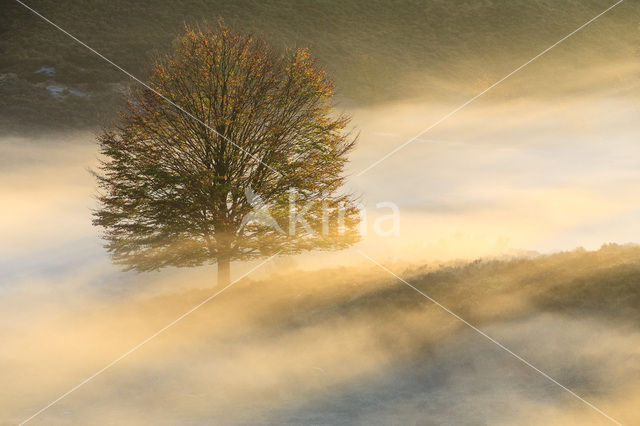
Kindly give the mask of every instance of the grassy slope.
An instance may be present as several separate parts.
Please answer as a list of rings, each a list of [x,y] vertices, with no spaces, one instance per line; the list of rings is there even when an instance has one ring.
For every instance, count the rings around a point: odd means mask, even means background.
[[[430,266],[398,271],[406,280],[472,322],[480,324],[515,319],[521,316],[546,312],[580,317],[586,315],[636,325],[640,325],[640,246],[609,244],[596,251],[577,250],[529,258],[518,258],[511,260],[483,260],[446,266]],[[304,281],[323,282],[336,273],[345,287],[324,302],[322,294],[310,293],[309,306],[301,305],[293,317],[307,317],[307,321],[313,322],[309,312],[327,312],[345,314],[365,309],[371,312],[417,309],[421,310],[430,303],[397,280],[385,279],[358,285],[358,272],[351,276],[348,270],[312,274],[307,278],[292,280],[285,278],[276,281],[278,288],[291,286],[290,291],[304,291]]]
[[[260,281],[243,281],[195,312],[87,386],[49,410],[41,420],[49,423],[180,424],[431,424],[529,424],[532,406],[541,424],[598,424],[599,415],[386,273],[373,266],[365,269],[347,268],[305,273],[288,273]],[[527,259],[495,260],[398,270],[408,281],[628,425],[640,420],[633,404],[640,402],[637,378],[640,335],[640,247],[609,245],[595,252],[574,251]],[[8,329],[0,329],[7,348],[0,357],[5,386],[0,391],[0,422],[17,423],[54,396],[114,359],[210,295],[211,288],[158,296],[118,299],[104,298],[60,306],[34,307],[26,321],[12,322]]]
[[[443,0],[401,1],[372,0],[334,1],[284,1],[230,0],[202,1],[198,0],[141,2],[126,0],[43,1],[35,0],[28,4],[131,72],[143,77],[155,51],[167,49],[183,24],[222,18],[241,29],[259,33],[281,47],[309,46],[335,79],[343,99],[361,104],[425,93],[435,96],[448,96],[472,93],[509,71],[604,9],[610,2],[599,0],[578,1],[518,0],[460,0],[453,2]],[[91,127],[111,117],[122,85],[127,83],[126,77],[17,4],[4,0],[0,23],[0,75],[0,129],[12,130]],[[561,58],[576,69],[615,58],[632,58],[637,52],[640,5],[629,1],[578,37],[567,42]],[[45,87],[52,84],[84,92],[87,96],[67,94],[55,99]],[[55,77],[34,72],[44,66],[56,68]]]

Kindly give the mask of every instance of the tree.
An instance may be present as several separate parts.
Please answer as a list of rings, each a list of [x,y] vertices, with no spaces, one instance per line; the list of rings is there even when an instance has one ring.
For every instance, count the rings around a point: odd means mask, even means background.
[[[311,249],[340,249],[357,241],[359,217],[354,198],[342,190],[344,165],[356,139],[346,130],[350,117],[335,114],[331,102],[334,85],[305,49],[290,50],[279,55],[262,40],[235,32],[220,22],[216,28],[203,30],[188,28],[177,41],[175,51],[155,61],[147,87],[131,91],[117,125],[104,131],[98,138],[102,159],[96,176],[100,190],[93,223],[103,227],[106,247],[114,261],[129,270],[148,271],[170,266],[184,267],[218,262],[218,284],[228,284],[231,260],[245,260],[279,253],[292,254]]]

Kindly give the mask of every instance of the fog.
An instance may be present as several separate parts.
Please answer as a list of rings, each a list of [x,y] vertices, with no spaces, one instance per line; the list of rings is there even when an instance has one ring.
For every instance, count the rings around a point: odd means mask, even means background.
[[[391,423],[432,424],[537,424],[541,422],[569,424],[608,424],[609,420],[376,267],[342,267],[314,271],[271,272],[268,277],[242,280],[41,414],[33,424],[119,423],[130,424],[220,423],[229,424],[387,424]],[[416,286],[621,422],[631,424],[640,420],[636,407],[640,397],[637,381],[640,334],[637,327],[637,289],[626,277],[629,269],[637,273],[638,247],[612,247],[591,253],[582,251],[532,259],[413,267],[392,266]],[[151,335],[212,294],[211,274],[206,267],[179,273],[118,276],[118,284],[130,286],[125,292],[111,292],[107,287],[88,289],[104,280],[105,268],[82,266],[66,272],[2,287],[0,336],[3,385],[0,397],[3,420],[11,425],[26,418]]]
[[[593,250],[603,243],[639,241],[640,229],[636,217],[640,204],[637,199],[640,155],[636,142],[638,109],[632,77],[637,75],[640,68],[619,64],[611,70],[597,70],[573,77],[569,85],[583,87],[581,96],[566,96],[562,87],[553,99],[527,92],[515,99],[503,96],[501,87],[481,98],[384,161],[360,175],[373,162],[430,125],[458,105],[415,100],[352,110],[354,128],[361,134],[349,168],[348,189],[360,195],[366,209],[366,232],[359,248],[390,260],[417,261],[446,260],[519,253],[523,251],[550,252],[582,246]],[[71,245],[71,250],[81,244],[83,257],[90,252],[102,257],[97,241],[98,231],[90,227],[90,210],[94,205],[95,185],[87,170],[98,161],[93,133],[76,133],[27,139],[16,137],[1,140],[3,215],[0,228],[3,241],[0,251],[9,255],[14,266],[18,258],[32,262],[39,252],[51,261],[50,248]],[[360,257],[352,250],[345,253],[302,256],[289,261],[299,266],[350,264]],[[391,215],[389,207],[375,207],[378,202],[390,202],[400,207],[399,235],[379,236],[374,226],[377,217]],[[621,88],[601,87],[613,74]],[[390,231],[390,219],[378,229]]]
[[[637,143],[639,111],[633,82],[639,71],[638,66],[616,64],[607,69],[591,69],[576,74],[552,96],[536,96],[536,85],[525,87],[519,98],[504,93],[512,86],[508,80],[465,108],[372,168],[367,169],[371,164],[428,127],[463,102],[442,104],[414,101],[356,111],[356,123],[361,126],[361,145],[353,156],[351,185],[365,194],[374,215],[376,201],[391,201],[401,206],[402,230],[399,237],[377,240],[387,254],[392,253],[401,259],[411,259],[419,253],[427,258],[449,258],[494,255],[530,250],[549,252],[582,246],[593,249],[605,242],[637,241],[640,234],[636,218],[639,206],[637,201],[639,149]],[[568,85],[581,94],[565,95]],[[616,83],[610,83],[612,75],[616,75]]]
[[[632,272],[637,273],[635,248],[507,261],[514,257],[585,247],[591,250],[610,242],[627,243],[640,241],[638,102],[632,95],[639,68],[633,62],[577,74],[551,98],[536,96],[535,86],[517,97],[498,88],[361,176],[358,172],[462,103],[410,100],[355,109],[353,124],[362,133],[350,167],[349,189],[361,194],[366,206],[367,232],[355,248],[336,253],[313,253],[273,260],[35,418],[33,424],[161,424],[190,423],[261,424],[374,424],[608,424],[606,418],[358,255],[359,249],[412,280],[451,308],[616,419],[626,423],[639,422],[640,386],[637,381],[640,340]],[[1,139],[0,302],[0,423],[14,424],[23,420],[215,292],[215,266],[144,274],[124,273],[111,264],[90,221],[96,187],[88,169],[96,165],[97,155],[93,133],[80,132],[27,138],[15,137]],[[372,224],[390,210],[374,206],[383,201],[395,203],[400,209],[399,235],[377,236]],[[236,279],[259,262],[232,265]],[[483,258],[481,274],[467,261]],[[613,294],[606,284],[629,284]]]

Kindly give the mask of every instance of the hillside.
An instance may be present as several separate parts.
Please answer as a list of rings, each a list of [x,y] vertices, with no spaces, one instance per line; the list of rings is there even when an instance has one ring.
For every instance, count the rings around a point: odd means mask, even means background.
[[[260,281],[244,280],[43,414],[40,421],[59,424],[88,423],[148,424],[215,423],[223,419],[226,424],[444,424],[529,424],[534,415],[538,424],[609,424],[605,418],[403,284],[372,266],[334,269],[308,273],[285,273]],[[640,370],[640,247],[608,245],[595,252],[580,250],[525,259],[491,260],[410,268],[401,273],[407,280],[624,424],[639,422],[640,388],[637,381]],[[211,294],[203,289],[163,295],[77,301],[55,307],[50,304],[20,311],[29,321],[16,322],[13,329],[1,329],[6,346],[0,364],[5,369],[0,422],[15,423]],[[194,281],[203,286],[210,278],[205,275]]]
[[[454,2],[442,0],[394,0],[316,1],[198,0],[141,2],[128,0],[28,1],[33,8],[135,75],[144,78],[154,54],[167,50],[185,23],[214,22],[220,18],[242,30],[256,33],[280,47],[308,46],[335,79],[343,105],[364,105],[415,96],[460,101],[472,96],[604,10],[611,2],[600,0],[572,1],[524,0],[462,0]],[[0,18],[0,129],[5,133],[63,130],[92,127],[110,120],[129,81],[127,77],[15,2],[3,0]],[[517,87],[534,87],[537,94],[554,93],[561,84],[577,79],[574,74],[621,61],[638,60],[640,3],[626,2],[567,42],[558,50],[513,83]],[[619,77],[599,82],[605,87],[620,84]]]

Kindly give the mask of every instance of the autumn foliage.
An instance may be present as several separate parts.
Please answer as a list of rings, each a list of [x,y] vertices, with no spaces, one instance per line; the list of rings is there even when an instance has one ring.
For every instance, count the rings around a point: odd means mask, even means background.
[[[355,140],[345,129],[350,118],[334,113],[331,103],[333,85],[323,70],[315,64],[308,50],[300,49],[278,54],[261,39],[235,32],[222,23],[213,29],[206,30],[187,28],[173,52],[155,62],[148,84],[152,90],[141,87],[130,94],[118,125],[105,131],[98,139],[103,159],[98,173],[100,207],[94,212],[94,224],[103,227],[107,248],[116,262],[137,270],[152,270],[168,266],[190,266],[219,262],[219,280],[228,281],[228,265],[231,260],[244,260],[278,253],[291,254],[305,250],[343,248],[357,240],[357,213],[352,196],[341,191],[344,167]]]

